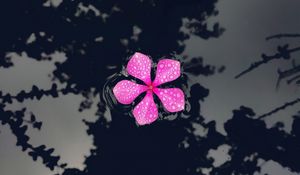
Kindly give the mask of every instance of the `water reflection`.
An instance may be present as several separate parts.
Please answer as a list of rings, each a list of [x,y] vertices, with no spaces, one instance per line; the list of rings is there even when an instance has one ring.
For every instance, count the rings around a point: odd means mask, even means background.
[[[63,1],[51,6],[52,1],[42,2],[18,2],[18,9],[14,8],[16,2],[8,1],[2,11],[11,17],[3,22],[5,36],[0,42],[6,46],[0,49],[3,56],[9,51],[19,54],[25,51],[30,58],[41,64],[47,61],[53,61],[54,68],[51,72],[51,83],[48,87],[32,86],[32,89],[23,89],[14,94],[9,91],[1,93],[1,106],[0,111],[2,124],[9,127],[13,134],[17,139],[17,145],[34,160],[41,160],[45,167],[65,175],[84,174],[190,174],[253,174],[260,171],[261,161],[274,160],[284,167],[289,167],[291,171],[299,172],[299,156],[299,116],[295,115],[290,135],[283,130],[281,122],[268,129],[264,121],[258,119],[253,109],[242,106],[237,106],[228,110],[233,110],[233,117],[225,123],[224,127],[226,134],[217,131],[217,121],[206,121],[202,113],[203,103],[211,93],[210,89],[199,80],[201,78],[223,73],[225,67],[205,64],[201,56],[192,56],[183,52],[186,46],[185,41],[192,37],[207,39],[219,37],[225,30],[217,23],[213,24],[211,31],[206,23],[208,18],[219,14],[215,6],[218,1],[146,1],[134,0],[129,3],[124,1],[107,1],[95,2]],[[183,68],[183,75],[174,82],[176,87],[181,87],[186,95],[186,110],[181,113],[172,114],[161,112],[161,120],[150,125],[138,127],[130,114],[131,106],[119,106],[113,97],[111,89],[119,79],[129,78],[122,67],[126,62],[126,58],[137,50],[152,56],[155,62],[163,56],[174,56],[182,62]],[[32,142],[32,136],[27,130],[32,126],[27,121],[27,109],[9,109],[4,107],[10,104],[14,105],[30,100],[35,100],[39,103],[44,98],[58,99],[65,95],[80,96],[81,103],[70,105],[76,107],[80,113],[95,107],[97,117],[96,121],[83,119],[83,123],[88,127],[87,132],[93,139],[94,147],[89,155],[85,158],[83,167],[75,167],[69,164],[65,164],[63,155],[58,156],[57,151],[51,148],[52,144],[47,142],[41,143]],[[7,56],[0,63],[2,67],[8,70],[14,68],[14,62]],[[50,54],[56,51],[63,53],[67,59],[63,61],[54,61]],[[225,150],[224,159],[215,156],[214,150],[219,151]],[[68,128],[78,126],[69,122],[64,122]],[[40,120],[45,115],[41,112],[36,118]],[[60,124],[64,123],[59,119],[55,119]],[[43,126],[48,120],[43,120]],[[163,86],[170,87],[171,83]],[[65,107],[66,112],[71,110]],[[208,49],[211,53],[214,49]],[[88,116],[94,116],[89,112]]]

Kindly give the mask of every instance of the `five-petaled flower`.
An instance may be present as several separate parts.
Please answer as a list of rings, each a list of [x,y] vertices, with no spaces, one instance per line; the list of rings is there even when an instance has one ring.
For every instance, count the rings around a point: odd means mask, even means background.
[[[126,69],[128,74],[143,81],[146,85],[137,84],[131,81],[127,80],[123,80],[117,83],[113,89],[113,93],[119,103],[125,104],[129,104],[133,102],[140,94],[146,91],[146,95],[139,104],[136,105],[133,111],[133,114],[138,124],[141,125],[149,124],[155,121],[158,117],[158,110],[153,98],[153,93],[155,93],[161,101],[165,109],[170,112],[176,112],[184,110],[184,106],[185,102],[184,98],[184,94],[181,89],[177,88],[158,88],[158,86],[164,83],[172,81],[176,79],[180,76],[180,62],[175,60],[169,59],[163,59],[158,62],[157,67],[155,79],[151,82],[151,67],[152,63],[149,57],[141,53],[136,52],[131,58],[128,63]]]

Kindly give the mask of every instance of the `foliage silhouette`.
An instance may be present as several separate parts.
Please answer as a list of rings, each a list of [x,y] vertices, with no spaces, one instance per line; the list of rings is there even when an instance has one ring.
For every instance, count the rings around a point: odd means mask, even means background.
[[[219,168],[213,169],[212,174],[254,174],[255,171],[260,171],[260,167],[257,166],[258,157],[264,160],[273,160],[280,163],[283,166],[289,167],[293,171],[299,172],[300,170],[298,164],[299,160],[299,156],[297,156],[300,152],[299,148],[300,143],[299,136],[295,134],[291,135],[282,130],[283,124],[279,123],[268,130],[264,121],[255,119],[255,114],[252,109],[243,106],[238,110],[234,110],[232,119],[225,123],[225,129],[228,135],[228,144],[231,145],[231,149],[229,153],[231,157],[231,159],[221,166]],[[299,132],[299,119],[297,118],[293,123],[292,133]]]
[[[278,78],[276,86],[278,88],[280,84],[280,82],[284,79],[289,79],[285,82],[288,84],[290,84],[296,81],[296,83],[299,78],[299,74],[298,74],[300,71],[300,65],[296,65],[295,61],[293,60],[292,64],[292,68],[290,68],[286,70],[282,71],[279,68],[278,71]]]
[[[283,33],[285,34],[278,34],[267,37],[266,36],[266,40],[277,39],[285,38],[288,37],[292,37],[292,38],[296,37],[300,37],[300,34],[293,34],[285,33],[287,34]]]
[[[36,147],[32,145],[28,142],[30,139],[28,135],[26,133],[28,126],[24,123],[23,119],[25,114],[23,113],[27,110],[25,108],[20,111],[7,111],[3,110],[4,106],[5,105],[1,104],[0,113],[1,118],[0,119],[2,125],[9,125],[10,128],[13,134],[16,136],[17,140],[16,146],[20,146],[23,152],[29,150],[27,155],[31,156],[34,161],[36,161],[38,157],[41,157],[45,166],[51,169],[53,171],[54,167],[59,166],[58,161],[60,157],[58,156],[53,156],[52,154],[54,150],[53,148],[47,149],[46,151],[46,146],[44,145],[38,146]],[[33,127],[37,127],[39,126],[35,126]]]
[[[300,98],[298,98],[292,101],[288,102],[287,102],[284,104],[276,108],[269,112],[262,115],[257,118],[260,119],[261,119],[271,115],[279,111],[286,109],[286,108],[294,105],[300,102]]]
[[[262,54],[263,61],[260,61],[252,63],[250,67],[237,75],[235,78],[239,78],[244,75],[252,71],[262,65],[262,64],[266,64],[270,61],[275,59],[279,59],[290,60],[291,58],[291,53],[295,52],[300,51],[300,47],[297,47],[290,49],[288,44],[287,44],[283,46],[278,46],[277,51],[279,51],[271,56],[267,56],[264,54]],[[300,76],[299,71],[300,73],[300,65],[296,65],[294,58],[292,61],[292,68],[283,71],[279,69],[278,68],[277,74],[278,72],[278,77],[276,85],[276,88],[278,88],[280,84],[280,83],[283,79],[287,79],[286,84],[290,84],[294,82],[299,85],[300,83],[300,79],[299,81]],[[267,113],[263,114],[257,118],[261,119],[271,115],[279,111],[283,110],[300,102],[299,98],[296,99],[292,101],[288,102],[287,102],[280,106]],[[278,34],[267,37],[266,40],[275,39],[279,39],[287,37],[290,38],[296,38],[300,36],[299,34],[290,34],[287,33],[283,34]]]
[[[252,71],[260,66],[269,62],[273,60],[278,59],[289,60],[291,58],[290,54],[294,52],[300,51],[300,47],[297,47],[289,49],[289,45],[287,43],[286,45],[280,46],[277,47],[277,53],[276,53],[272,55],[268,56],[264,54],[261,55],[262,59],[261,61],[258,61],[251,64],[248,68],[237,75],[236,74],[235,78],[239,78],[244,75]]]

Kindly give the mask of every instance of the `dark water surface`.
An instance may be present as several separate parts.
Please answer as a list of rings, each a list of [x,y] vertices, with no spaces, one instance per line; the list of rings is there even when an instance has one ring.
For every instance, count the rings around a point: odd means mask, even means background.
[[[194,174],[220,175],[239,174],[268,174],[272,175],[291,174],[300,174],[300,127],[298,90],[300,82],[298,60],[300,48],[300,2],[291,0],[244,1],[232,0],[225,1],[185,0],[165,1],[151,0],[113,0],[81,1],[77,0],[19,1],[4,1],[1,7],[0,90],[0,175],[36,175],[61,174],[66,175],[109,174],[164,174]],[[125,67],[131,55],[137,51],[149,55],[153,62],[153,70],[160,58],[172,58],[181,61],[182,74],[179,79],[161,86],[164,87],[180,87],[185,93],[185,110],[177,113],[166,112],[157,98],[155,99],[159,112],[159,119],[151,125],[138,126],[132,115],[132,109],[146,94],[139,96],[132,105],[119,105],[112,93],[112,89],[119,80],[128,79],[141,83],[126,73]]]

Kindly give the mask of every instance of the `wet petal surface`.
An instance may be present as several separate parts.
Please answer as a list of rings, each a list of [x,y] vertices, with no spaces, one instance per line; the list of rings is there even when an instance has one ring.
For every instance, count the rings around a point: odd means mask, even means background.
[[[126,68],[128,73],[129,74],[145,82],[147,85],[151,83],[151,61],[149,57],[141,53],[137,52],[131,57],[131,58],[128,63]]]
[[[119,82],[118,82],[114,88],[113,89],[113,93],[115,96],[118,102],[124,104],[129,104],[133,102],[135,98],[141,94],[143,92],[147,90],[147,86],[142,85],[138,84],[135,83],[128,80],[123,80]]]
[[[176,79],[180,76],[180,62],[175,60],[169,59],[163,59],[159,61],[157,67],[155,80],[153,81],[153,85],[156,86],[157,86],[164,83],[172,81]]]
[[[176,112],[184,110],[184,102],[185,104],[184,94],[182,90],[178,88],[167,88],[163,89],[159,88],[155,88],[154,91],[154,93],[158,96],[166,110],[170,112]]]
[[[149,124],[155,121],[158,117],[158,110],[156,104],[154,103],[153,94],[151,91],[147,91],[147,93],[143,100],[134,108],[133,113],[134,116],[138,124],[141,125]]]

